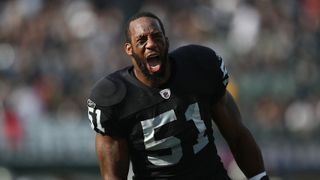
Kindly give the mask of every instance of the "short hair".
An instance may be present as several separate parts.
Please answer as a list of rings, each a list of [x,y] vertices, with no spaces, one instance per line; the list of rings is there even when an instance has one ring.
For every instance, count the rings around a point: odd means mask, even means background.
[[[142,17],[148,17],[156,19],[159,22],[160,26],[160,27],[164,35],[165,35],[165,30],[162,22],[159,17],[158,17],[154,14],[150,12],[139,12],[135,14],[128,19],[125,25],[125,42],[131,42],[131,38],[129,34],[129,27],[131,22]]]

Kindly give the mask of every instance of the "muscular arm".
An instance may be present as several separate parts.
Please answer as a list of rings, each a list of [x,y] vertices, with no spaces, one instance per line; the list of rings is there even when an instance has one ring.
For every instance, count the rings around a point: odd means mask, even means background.
[[[240,168],[248,178],[250,178],[264,171],[264,167],[262,155],[260,150],[251,134],[247,128],[242,124],[241,120],[241,116],[237,106],[228,91],[217,103],[213,105],[212,112],[213,118],[221,133],[226,140],[233,154],[236,161]]]
[[[96,135],[96,151],[100,167],[100,171],[102,176],[104,180],[126,180],[127,178],[128,171],[129,167],[129,157],[128,152],[127,141],[126,140],[122,138],[106,136],[102,135],[98,132]]]

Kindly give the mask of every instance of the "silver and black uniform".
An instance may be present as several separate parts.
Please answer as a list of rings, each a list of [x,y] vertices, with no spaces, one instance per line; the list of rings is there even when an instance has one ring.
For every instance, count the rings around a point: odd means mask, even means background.
[[[172,73],[168,82],[160,88],[152,88],[143,84],[134,77],[132,66],[115,72],[99,80],[95,85],[88,100],[88,115],[93,129],[97,132],[106,135],[127,138],[129,145],[130,156],[136,180],[159,179],[207,179],[229,179],[218,155],[214,141],[210,108],[215,102],[225,94],[229,76],[222,60],[213,50],[206,47],[195,45],[187,45],[179,48],[169,53],[170,61],[172,65]]]

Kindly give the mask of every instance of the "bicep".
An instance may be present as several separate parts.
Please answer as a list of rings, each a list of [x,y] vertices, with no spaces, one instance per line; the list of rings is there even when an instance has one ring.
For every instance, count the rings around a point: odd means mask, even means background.
[[[97,157],[99,162],[101,174],[104,178],[105,179],[127,179],[127,177],[129,166],[129,160],[128,147],[126,139],[118,137],[113,137],[96,133],[96,149]]]
[[[247,129],[243,124],[241,119],[241,115],[237,106],[231,94],[227,91],[226,91],[225,95],[216,103],[213,105],[211,111],[213,119],[219,130],[226,140],[229,142],[236,139],[242,135],[240,134],[246,133]]]

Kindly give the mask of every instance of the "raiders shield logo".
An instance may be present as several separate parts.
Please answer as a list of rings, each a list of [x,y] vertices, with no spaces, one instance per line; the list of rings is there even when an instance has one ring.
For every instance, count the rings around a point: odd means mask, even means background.
[[[169,99],[171,95],[171,93],[170,89],[164,89],[159,92],[161,96],[165,99]]]
[[[88,99],[87,102],[87,106],[93,108],[95,108],[96,105],[92,100]]]

